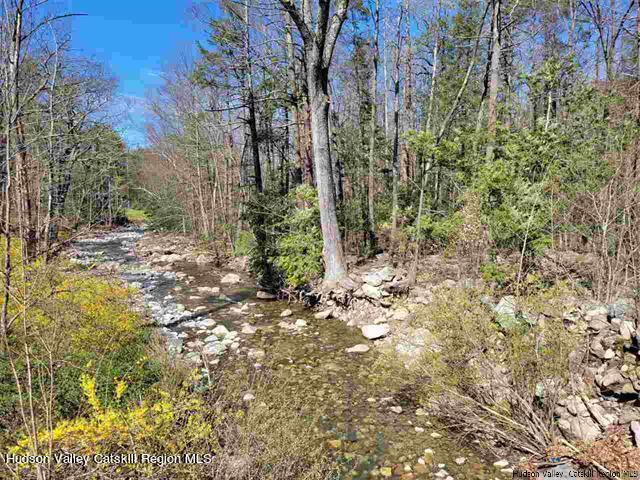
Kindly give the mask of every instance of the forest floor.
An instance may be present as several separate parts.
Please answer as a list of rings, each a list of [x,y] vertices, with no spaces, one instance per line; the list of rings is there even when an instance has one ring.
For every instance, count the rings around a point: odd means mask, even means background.
[[[185,235],[148,233],[136,226],[112,231],[92,232],[73,243],[68,255],[100,275],[119,277],[138,289],[140,301],[166,341],[167,349],[207,377],[214,370],[224,369],[241,374],[240,364],[247,361],[257,373],[287,371],[289,395],[303,398],[310,411],[321,412],[321,423],[317,428],[318,441],[327,443],[348,473],[349,478],[391,477],[395,478],[492,479],[512,478],[513,466],[525,459],[506,449],[490,451],[481,449],[479,443],[452,433],[423,410],[409,388],[400,387],[373,367],[391,353],[405,363],[414,360],[425,347],[424,332],[411,326],[411,320],[418,308],[430,300],[431,290],[435,285],[468,281],[459,262],[438,256],[424,258],[425,268],[416,286],[408,294],[374,299],[362,294],[346,309],[327,297],[322,304],[322,312],[314,312],[301,304],[272,299],[257,290],[241,259],[235,259],[220,268],[217,261]],[[391,268],[388,257],[382,256],[354,267],[352,276],[364,277]],[[367,335],[366,325],[387,329],[384,335]],[[261,402],[248,390],[243,397],[248,402]],[[401,277],[407,272],[399,267],[393,269],[393,277]],[[380,289],[394,282],[374,279]],[[568,467],[556,467],[557,473]]]

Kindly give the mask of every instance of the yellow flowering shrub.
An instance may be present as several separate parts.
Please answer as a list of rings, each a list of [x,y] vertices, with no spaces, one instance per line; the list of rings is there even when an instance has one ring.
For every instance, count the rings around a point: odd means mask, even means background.
[[[195,447],[199,453],[215,453],[217,446],[214,428],[222,419],[222,415],[210,419],[201,397],[182,390],[172,395],[159,391],[157,399],[153,401],[145,400],[125,408],[104,406],[100,401],[96,392],[96,380],[84,374],[81,378],[81,386],[87,403],[90,408],[87,416],[59,421],[50,432],[45,428],[38,433],[38,444],[47,445],[51,439],[53,453],[60,452],[74,452],[79,455],[130,453],[136,451],[170,455],[188,453]],[[9,448],[9,452],[19,455],[33,454],[32,440],[24,435],[13,447]],[[126,387],[125,382],[119,381],[116,388],[116,395],[121,395]],[[133,464],[126,467],[143,471],[150,466]]]

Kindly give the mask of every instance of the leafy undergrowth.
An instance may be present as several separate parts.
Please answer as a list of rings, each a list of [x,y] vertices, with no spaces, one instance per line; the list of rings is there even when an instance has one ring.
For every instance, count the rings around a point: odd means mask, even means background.
[[[127,219],[131,223],[140,224],[145,223],[149,221],[149,215],[143,210],[129,208],[125,209],[124,213]]]
[[[433,290],[433,300],[418,313],[413,325],[416,331],[424,332],[425,352],[402,377],[402,381],[415,384],[419,401],[457,431],[485,441],[487,446],[506,446],[537,456],[542,455],[558,436],[553,413],[558,396],[569,381],[571,373],[575,368],[573,353],[579,341],[579,335],[564,327],[562,319],[563,298],[571,293],[564,284],[547,289],[543,289],[520,298],[518,303],[527,316],[517,317],[507,328],[488,304],[488,292],[482,288],[439,287]]]
[[[205,381],[199,371],[191,369],[166,353],[163,343],[134,308],[135,291],[113,280],[100,279],[75,270],[62,262],[22,264],[18,251],[11,256],[16,266],[12,278],[15,291],[8,306],[9,317],[14,319],[8,337],[8,349],[0,358],[0,445],[2,450],[18,454],[44,454],[52,458],[55,454],[97,455],[148,454],[158,456],[156,461],[143,461],[140,456],[135,463],[101,462],[90,461],[88,465],[53,462],[48,465],[26,464],[14,466],[20,478],[70,478],[89,475],[96,478],[160,478],[267,479],[276,480],[333,478],[334,467],[315,433],[316,419],[305,414],[299,401],[286,396],[278,385],[283,379],[251,376],[248,368]],[[252,402],[242,400],[249,390],[256,397]],[[199,455],[198,462],[188,463],[186,455]]]

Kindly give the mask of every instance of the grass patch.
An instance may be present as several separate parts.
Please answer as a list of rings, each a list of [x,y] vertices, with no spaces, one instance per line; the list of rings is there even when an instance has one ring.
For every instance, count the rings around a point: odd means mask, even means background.
[[[134,223],[143,223],[148,222],[150,218],[148,214],[143,210],[127,208],[124,212],[129,222]]]

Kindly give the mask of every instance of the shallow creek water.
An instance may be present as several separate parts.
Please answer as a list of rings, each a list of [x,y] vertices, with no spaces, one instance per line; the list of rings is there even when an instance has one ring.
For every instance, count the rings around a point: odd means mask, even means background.
[[[223,325],[231,332],[238,332],[214,361],[214,368],[233,368],[233,358],[253,350],[263,350],[267,355],[257,360],[263,367],[287,371],[289,395],[304,396],[305,405],[322,415],[318,441],[329,441],[337,457],[345,467],[344,478],[361,479],[391,476],[395,478],[503,479],[513,477],[510,473],[502,473],[492,464],[497,459],[487,454],[485,459],[475,446],[452,440],[429,416],[418,416],[411,397],[387,389],[377,381],[372,367],[378,355],[375,347],[366,353],[346,353],[344,349],[368,341],[356,330],[337,320],[318,320],[302,306],[283,302],[257,300],[253,281],[240,271],[241,282],[234,285],[223,285],[220,280],[228,271],[188,262],[177,263],[167,272],[136,257],[135,246],[144,234],[143,230],[130,228],[102,234],[75,242],[70,255],[84,265],[114,262],[122,279],[139,288],[152,315],[160,323],[172,323],[162,328],[164,333],[183,354],[189,355],[189,346],[210,336],[214,325]],[[292,324],[299,319],[305,320],[306,326],[299,328],[283,328],[278,324],[283,321]],[[202,293],[197,287],[220,287],[220,294]],[[251,335],[240,333],[246,323],[258,329]],[[292,316],[281,318],[279,314],[286,309],[292,310]],[[402,406],[402,414],[391,412],[390,406]],[[466,459],[462,465],[455,463],[461,456]],[[425,453],[425,449],[433,449],[433,454]]]

